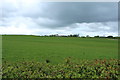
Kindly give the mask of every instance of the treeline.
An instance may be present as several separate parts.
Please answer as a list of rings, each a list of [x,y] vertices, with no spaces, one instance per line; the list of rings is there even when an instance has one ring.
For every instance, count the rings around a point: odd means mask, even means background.
[[[88,38],[107,38],[116,39],[120,39],[120,37],[108,36],[98,36],[100,35],[92,37],[88,35],[84,36],[79,36],[79,34],[75,34],[65,35],[61,35],[55,34],[53,35],[45,35],[43,36],[52,37],[75,37]]]
[[[56,37],[79,37],[79,34],[75,34],[65,35],[60,35],[56,34],[54,35],[46,35],[44,36]]]
[[[92,37],[88,35],[84,36],[80,36],[79,34],[75,34],[65,35],[60,35],[56,34],[50,35],[10,35],[6,34],[8,35],[5,34],[1,36],[35,36],[48,37],[75,37],[88,38],[105,38],[116,39],[120,39],[120,37],[118,36],[115,37],[110,35],[111,36],[99,36],[99,35]]]
[[[120,37],[108,36],[107,37],[103,36],[93,36],[96,38],[107,38],[116,39],[120,39]]]

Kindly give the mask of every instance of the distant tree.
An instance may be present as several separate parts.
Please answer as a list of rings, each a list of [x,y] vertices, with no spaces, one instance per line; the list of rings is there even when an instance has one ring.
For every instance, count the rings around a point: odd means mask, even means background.
[[[67,36],[70,37],[79,37],[79,34],[72,34],[74,35],[71,34]]]
[[[74,34],[73,37],[79,37],[79,34]]]
[[[107,38],[104,36],[100,36],[100,38]]]
[[[71,34],[67,36],[72,37],[74,36]]]
[[[99,34],[98,36],[94,36],[95,38],[99,38]]]
[[[113,38],[113,36],[107,36],[107,38]]]
[[[48,35],[51,37],[56,37],[56,35]]]
[[[118,37],[117,35],[116,37],[113,38],[115,39],[120,39],[119,35]]]
[[[67,37],[69,36],[63,35],[60,37]]]
[[[87,38],[91,36],[87,35],[86,35]]]
[[[81,38],[85,38],[85,36],[81,36]]]

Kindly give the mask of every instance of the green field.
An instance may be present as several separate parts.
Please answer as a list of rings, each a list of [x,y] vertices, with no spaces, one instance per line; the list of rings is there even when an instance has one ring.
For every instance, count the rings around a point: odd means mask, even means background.
[[[21,35],[3,35],[2,38],[2,62],[3,60],[2,69],[2,78],[8,79],[9,78],[16,78],[14,79],[21,78],[25,79],[28,78],[68,78],[81,78],[85,80],[87,79],[85,78],[92,79],[104,79],[108,80],[108,79],[112,80],[116,80],[120,77],[118,71],[120,70],[118,65],[120,61],[118,59],[118,40],[114,39],[102,38],[90,38],[70,37],[47,37],[33,36],[27,35],[29,36]]]
[[[62,62],[64,58],[70,57],[74,59],[72,60],[78,61],[76,60],[87,59],[89,60],[94,59],[108,59],[112,58],[117,59],[118,57],[118,42],[117,40],[109,39],[90,38],[86,38],[70,37],[45,37],[33,36],[13,35],[3,35],[2,38],[2,52],[3,62],[4,60],[6,61],[15,62],[24,60],[33,61],[38,61],[42,62],[46,60],[50,60],[51,63],[55,63]]]

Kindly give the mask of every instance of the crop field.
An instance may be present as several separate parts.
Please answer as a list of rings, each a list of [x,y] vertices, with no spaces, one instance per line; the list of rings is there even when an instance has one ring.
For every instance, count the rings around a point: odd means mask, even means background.
[[[118,41],[113,39],[101,38],[89,38],[69,37],[44,37],[28,35],[29,36],[21,35],[3,35],[2,38],[2,65],[2,77],[5,78],[90,78],[101,78],[117,80],[119,75],[118,70],[119,72],[119,67],[118,62],[120,62],[118,59]]]
[[[24,60],[33,61],[38,61],[42,62],[46,60],[48,60],[52,63],[55,63],[62,62],[64,58],[71,57],[75,61],[83,59],[93,60],[94,59],[111,59],[109,58],[117,59],[118,57],[118,42],[117,40],[107,39],[91,38],[87,38],[69,37],[46,37],[32,36],[16,35],[18,36],[12,35],[4,35],[2,38],[2,56],[3,60],[9,61],[11,62],[15,62]]]

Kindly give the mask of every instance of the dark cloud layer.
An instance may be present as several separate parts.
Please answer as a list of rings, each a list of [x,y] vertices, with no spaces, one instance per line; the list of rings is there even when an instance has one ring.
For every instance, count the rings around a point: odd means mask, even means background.
[[[73,24],[74,23],[82,23],[84,22],[88,23],[93,22],[104,22],[113,21],[117,21],[118,8],[117,3],[109,2],[50,2],[44,3],[38,2],[37,4],[32,6],[32,7],[24,9],[25,4],[20,6],[18,8],[12,5],[6,4],[6,5],[3,9],[4,16],[6,17],[17,16],[15,15],[20,16],[29,17],[33,19],[40,25],[52,28],[58,27],[62,27]],[[38,17],[43,19],[43,21],[39,21]],[[46,20],[49,22],[42,22]]]
[[[50,3],[46,4],[49,6],[43,10],[47,13],[44,13],[45,17],[47,16],[48,17],[52,19],[63,20],[73,22],[94,22],[98,21],[102,22],[107,21],[113,21],[117,19],[117,13],[118,9],[117,7],[117,3],[103,2],[105,3],[91,2],[87,3],[89,2],[82,3],[84,2],[77,2],[71,3],[65,2],[67,3],[63,2],[65,3]]]
[[[71,3],[66,2],[62,2],[58,3],[42,3],[48,6],[44,7],[43,8],[43,12],[41,13],[39,13],[35,15],[26,15],[29,17],[39,18],[37,17],[47,18],[51,20],[55,20],[57,22],[53,24],[53,23],[46,25],[48,24],[43,24],[43,25],[51,27],[57,27],[61,26],[60,27],[68,25],[75,23],[80,23],[87,22],[85,23],[96,22],[104,22],[113,21],[117,21],[118,14],[117,11],[118,13],[117,3],[106,2],[102,3],[98,2],[91,2],[87,3],[89,2],[82,3],[84,2],[79,2],[75,3],[77,2]]]

